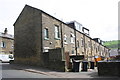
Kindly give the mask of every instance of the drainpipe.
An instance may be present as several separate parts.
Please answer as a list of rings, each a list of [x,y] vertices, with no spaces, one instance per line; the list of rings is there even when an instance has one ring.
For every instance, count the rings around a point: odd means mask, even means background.
[[[61,28],[60,26],[61,34],[61,48],[63,48],[63,34],[62,29],[63,25],[62,27],[62,21],[60,24]]]
[[[92,47],[92,39],[90,39],[91,47],[91,55],[93,59],[92,52],[93,48]]]
[[[75,46],[76,56],[77,58],[77,44],[76,39],[77,41],[76,36],[76,30],[74,28],[75,40]]]
[[[86,47],[85,38],[85,34],[83,34],[84,42],[84,53],[86,57]]]
[[[43,37],[43,33],[42,32],[43,28],[42,19],[42,13],[40,13],[41,19],[41,25],[40,23],[41,28],[40,26],[41,31],[41,35],[39,36]],[[41,38],[41,43],[40,41],[41,45],[41,53],[43,53],[43,38]]]
[[[61,36],[61,44],[62,56],[62,61],[66,60],[65,59],[64,48],[63,43],[64,45],[63,40],[63,35],[62,26],[63,28],[62,21],[60,24],[61,28],[60,26]]]
[[[82,29],[83,33],[83,37],[84,43],[84,54],[86,58],[86,49],[85,42],[85,38],[84,29]],[[85,59],[85,58],[84,57],[84,59]]]

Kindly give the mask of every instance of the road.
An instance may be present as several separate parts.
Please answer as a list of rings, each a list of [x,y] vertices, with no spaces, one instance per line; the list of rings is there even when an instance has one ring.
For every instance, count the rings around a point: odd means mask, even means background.
[[[22,70],[18,70],[13,68],[9,63],[1,63],[0,68],[2,68],[2,72],[1,70],[2,74],[2,78],[53,78],[53,76],[50,76],[42,74],[34,73]]]
[[[109,78],[110,77],[106,78],[104,77],[102,78],[98,76],[97,76],[96,72],[89,72],[91,71],[87,72],[79,72],[75,73],[71,72],[59,72],[51,71],[45,72],[45,69],[44,71],[35,69],[34,68],[30,71],[35,70],[36,70],[35,72],[25,71],[27,70],[23,69],[16,68],[12,65],[8,63],[0,63],[0,77],[2,77],[2,80],[97,80],[95,79],[100,80],[120,80],[120,79],[116,78],[112,79],[114,78],[111,79],[111,77]]]

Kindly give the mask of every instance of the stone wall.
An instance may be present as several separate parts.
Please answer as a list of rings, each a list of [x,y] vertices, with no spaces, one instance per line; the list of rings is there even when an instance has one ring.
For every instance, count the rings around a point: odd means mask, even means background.
[[[61,71],[65,71],[65,63],[63,50],[65,49],[61,48],[56,48],[58,49],[53,49],[49,50],[49,68],[53,70]]]
[[[101,76],[120,76],[120,62],[98,62],[98,75]]]
[[[13,47],[14,41],[15,40],[5,37],[1,37],[0,35],[0,43],[3,41],[5,43],[5,47],[0,47],[0,53],[10,54],[11,52],[13,55],[14,47],[13,49],[14,45]]]
[[[50,68],[58,70],[64,71],[65,63],[65,58],[64,53],[68,52],[71,56],[76,55],[77,50],[76,49],[75,42],[77,42],[73,40],[71,44],[71,42],[70,38],[75,36],[74,32],[75,33],[74,29],[71,28],[66,25],[66,24],[59,20],[40,10],[27,5],[26,5],[20,14],[18,18],[14,24],[15,40],[14,47],[15,45],[15,63],[18,63],[32,65],[36,65]],[[60,30],[59,28],[60,34],[60,38],[56,39],[53,37],[55,37],[54,32],[55,30],[54,25],[59,26]],[[80,55],[81,54],[86,56],[85,57],[89,54],[91,55],[92,54],[91,51],[90,46],[88,50],[86,46],[84,49],[84,45],[82,50],[86,49],[85,51],[86,54],[82,53],[84,51],[81,50],[79,50]],[[45,40],[44,37],[44,28],[47,28],[49,31],[49,39]],[[87,46],[88,44],[88,39],[90,42],[90,38],[86,36],[85,39],[86,40],[84,44]],[[49,49],[49,53],[43,53],[46,48]],[[62,42],[66,42],[64,39],[65,34],[67,37],[67,44]],[[77,32],[77,36],[83,38],[83,35],[78,33]],[[79,42],[81,38],[77,38]],[[64,50],[61,49],[61,47],[64,47]],[[81,42],[78,43],[81,44]],[[98,50],[97,52],[99,53]],[[81,46],[80,47],[81,49]]]
[[[49,52],[47,52],[43,53],[43,57],[44,61],[43,59],[44,63],[44,67],[52,70],[61,71],[65,71],[65,60],[63,60],[63,57],[65,56],[62,55],[63,51],[62,53],[63,49],[59,48],[56,49],[50,49]]]
[[[15,50],[14,49],[15,53],[15,63],[28,64],[29,66],[29,64],[33,65],[31,64],[36,65],[41,65],[42,67],[43,63],[42,56],[42,52],[41,47],[42,49],[42,43],[41,39],[42,33],[41,27],[42,27],[41,15],[41,11],[38,11],[38,10],[28,6],[25,6],[25,7],[18,18],[14,25],[14,30],[15,36],[14,34],[15,40],[14,39],[15,44],[14,42]]]

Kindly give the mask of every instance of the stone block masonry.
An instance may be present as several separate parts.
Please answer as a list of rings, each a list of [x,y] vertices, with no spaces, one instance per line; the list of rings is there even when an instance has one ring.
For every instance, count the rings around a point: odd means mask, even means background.
[[[118,62],[114,62],[116,61],[112,62],[98,62],[98,75],[101,76],[119,76],[120,78],[120,61]]]

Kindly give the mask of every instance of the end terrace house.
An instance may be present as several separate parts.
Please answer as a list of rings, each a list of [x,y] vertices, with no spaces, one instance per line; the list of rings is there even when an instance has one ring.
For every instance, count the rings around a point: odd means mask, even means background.
[[[108,48],[105,47],[101,44],[93,39],[87,34],[86,35],[82,29],[86,29],[87,28],[82,28],[80,24],[76,21],[68,23],[64,23],[64,22],[58,19],[39,9],[32,7],[28,5],[25,5],[24,9],[22,11],[14,24],[14,28],[15,32],[14,36],[15,56],[15,63],[19,63],[23,64],[34,65],[45,67],[62,71],[65,71],[65,69],[71,68],[71,63],[70,65],[71,59],[75,59],[77,55],[77,59],[80,60],[85,60],[90,61],[94,60],[95,55],[96,56],[100,57],[101,56],[107,57],[106,56],[108,53]],[[80,28],[75,28],[75,27],[77,22],[79,26]],[[75,23],[75,24],[71,26],[70,25],[71,23]],[[102,47],[99,49],[97,48]],[[80,29],[82,30],[77,30]]]

